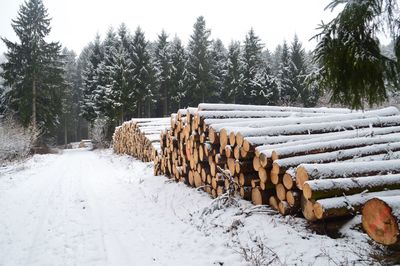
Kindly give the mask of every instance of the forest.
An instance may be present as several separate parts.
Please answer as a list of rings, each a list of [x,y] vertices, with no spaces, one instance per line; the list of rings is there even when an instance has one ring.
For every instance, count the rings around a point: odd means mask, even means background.
[[[156,41],[147,39],[144,31],[138,26],[133,32],[123,23],[116,28],[110,27],[107,32],[100,33],[78,54],[57,42],[47,42],[46,38],[51,29],[48,11],[41,0],[31,0],[21,7],[17,17],[11,24],[21,43],[2,38],[8,49],[1,61],[0,112],[4,116],[13,116],[26,127],[31,124],[40,127],[44,142],[55,144],[63,144],[89,137],[96,124],[108,129],[106,135],[109,140],[114,127],[134,117],[165,117],[181,108],[196,106],[201,102],[294,106],[311,107],[317,105],[320,97],[325,95],[320,104],[328,105],[330,95],[332,102],[358,109],[387,100],[387,88],[397,88],[396,80],[395,41],[386,47],[382,46],[376,36],[382,21],[391,21],[392,17],[383,11],[373,14],[377,19],[378,27],[374,28],[364,50],[351,50],[351,45],[358,45],[359,41],[350,38],[347,42],[348,46],[345,50],[331,43],[343,43],[347,36],[331,29],[342,27],[343,33],[361,30],[368,30],[348,27],[345,9],[337,19],[320,26],[319,43],[314,51],[306,51],[296,35],[290,40],[284,40],[272,52],[265,48],[265,40],[261,40],[253,29],[249,30],[242,40],[233,41],[226,47],[220,39],[210,39],[211,30],[207,26],[205,18],[201,16],[195,19],[190,40],[182,40],[177,36],[172,36],[161,29]],[[341,76],[340,70],[334,68],[338,66],[349,66],[348,73],[359,71],[370,75]],[[358,63],[353,64],[347,59],[353,51],[361,56],[351,58],[365,58]],[[360,22],[369,18],[361,13]],[[347,7],[354,14],[355,5]],[[373,62],[386,68],[372,66]],[[381,7],[390,7],[390,1]],[[387,55],[382,58],[380,50]],[[337,51],[329,48],[338,47]]]

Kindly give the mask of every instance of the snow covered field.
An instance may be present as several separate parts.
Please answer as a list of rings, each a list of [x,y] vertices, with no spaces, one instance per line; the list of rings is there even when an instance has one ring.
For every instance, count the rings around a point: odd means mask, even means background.
[[[0,169],[0,265],[250,265],[259,262],[264,264],[313,265],[366,264],[371,248],[366,235],[351,229],[357,221],[349,222],[342,230],[343,238],[335,239],[313,233],[302,218],[282,217],[263,207],[259,213],[250,203],[240,200],[237,206],[218,210],[214,201],[205,193],[188,187],[183,184],[172,183],[162,176],[153,177],[152,163],[143,163],[126,156],[116,156],[109,151],[90,151],[83,149],[73,149],[58,155],[37,155],[27,161]]]

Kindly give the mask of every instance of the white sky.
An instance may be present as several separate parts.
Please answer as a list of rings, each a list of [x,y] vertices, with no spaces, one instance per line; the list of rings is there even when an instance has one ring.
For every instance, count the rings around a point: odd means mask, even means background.
[[[315,46],[315,42],[309,42],[310,38],[317,33],[315,29],[322,19],[325,23],[333,18],[334,14],[323,9],[331,0],[249,0],[245,1],[233,0],[67,0],[43,0],[52,20],[52,31],[48,40],[60,41],[62,45],[74,50],[78,53],[89,42],[93,40],[98,31],[103,37],[110,26],[116,28],[124,21],[132,33],[139,24],[149,40],[154,40],[163,28],[172,37],[176,34],[186,43],[193,30],[193,25],[197,17],[201,15],[205,17],[207,27],[211,29],[211,37],[221,39],[226,46],[232,39],[241,41],[252,26],[268,49],[272,50],[285,39],[290,42],[296,32],[304,46],[309,50]],[[24,0],[0,0],[0,36],[16,41],[16,37],[11,26],[11,20],[16,18],[19,7]],[[5,47],[2,41],[0,47],[0,53],[5,52]]]

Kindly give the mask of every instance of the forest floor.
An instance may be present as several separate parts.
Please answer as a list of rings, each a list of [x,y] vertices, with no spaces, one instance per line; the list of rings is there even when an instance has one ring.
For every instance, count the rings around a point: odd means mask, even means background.
[[[359,216],[347,222],[340,231],[340,238],[336,239],[315,233],[303,219],[278,215],[267,207],[256,208],[248,202],[240,200],[233,207],[220,206],[219,201],[213,200],[205,193],[179,183],[171,182],[162,176],[153,176],[152,164],[138,161],[126,156],[113,155],[111,150],[91,151],[84,149],[74,149],[51,155],[36,155],[24,162],[16,163],[0,169],[0,265],[175,265],[312,265],[373,264],[378,263],[369,256],[376,249],[365,234],[356,229],[359,225]]]

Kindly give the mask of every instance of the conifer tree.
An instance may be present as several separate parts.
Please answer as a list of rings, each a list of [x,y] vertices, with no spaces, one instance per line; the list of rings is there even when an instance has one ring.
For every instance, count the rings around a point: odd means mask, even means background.
[[[212,77],[212,86],[211,90],[214,96],[221,101],[226,101],[222,96],[223,92],[225,91],[224,87],[226,82],[224,82],[227,72],[226,68],[227,66],[227,52],[221,40],[217,39],[217,40],[213,41],[210,54],[212,71],[211,69]]]
[[[97,86],[93,93],[94,99],[95,110],[98,117],[104,117],[109,120],[109,123],[113,121],[116,115],[114,109],[113,97],[112,92],[112,70],[116,62],[114,62],[117,46],[117,41],[115,31],[111,27],[107,33],[105,38],[101,46],[102,46],[103,57],[97,68]]]
[[[400,63],[400,37],[399,10],[398,1],[388,0],[332,0],[327,9],[334,9],[339,5],[343,8],[336,18],[327,24],[320,25],[321,32],[316,36],[319,42],[314,52],[314,61],[322,67],[317,76],[320,86],[333,94],[330,101],[347,105],[356,108],[364,108],[366,103],[370,105],[383,102],[387,97],[387,88],[393,87],[400,90]],[[385,56],[381,50],[379,36],[383,33],[392,38],[394,45],[393,57]]]
[[[256,80],[256,76],[262,63],[262,52],[263,46],[259,37],[255,35],[254,29],[251,29],[246,36],[243,49],[242,62],[242,72],[243,76],[242,80],[243,84],[242,89],[240,94],[239,92],[239,99],[238,103],[254,103],[255,99],[259,94],[260,86],[257,85]]]
[[[296,34],[290,48],[290,62],[291,60],[290,69],[290,73],[292,81],[293,91],[297,92],[298,96],[298,100],[304,105],[306,105],[309,95],[308,90],[306,90],[305,78],[307,74],[307,69],[305,56],[305,52],[301,44],[298,39]]]
[[[114,52],[113,63],[111,70],[112,105],[115,110],[116,117],[115,118],[117,121],[119,118],[120,123],[124,122],[126,115],[131,113],[133,111],[133,107],[135,103],[132,92],[132,81],[131,76],[134,70],[132,61],[129,55],[131,48],[131,37],[124,23],[118,28],[118,39],[115,54]]]
[[[150,60],[150,55],[148,51],[148,43],[145,38],[144,33],[139,26],[135,32],[133,39],[132,46],[132,61],[134,70],[132,74],[132,81],[133,95],[136,100],[136,109],[138,117],[150,116],[151,106],[151,102],[153,98],[152,85],[152,66]]]
[[[206,28],[205,20],[202,16],[198,17],[194,26],[194,31],[190,38],[188,46],[188,59],[187,63],[188,81],[189,90],[187,94],[189,104],[195,106],[201,102],[206,102],[214,100],[213,93],[211,90],[212,74],[211,75],[210,52],[209,50],[210,46],[210,42],[209,38],[210,34],[210,30]]]
[[[95,93],[99,84],[98,77],[98,68],[103,60],[103,53],[100,41],[100,36],[97,34],[94,41],[88,48],[88,57],[87,64],[83,71],[83,82],[81,106],[81,114],[89,123],[93,123],[97,116],[96,111],[95,97]]]
[[[281,102],[285,105],[289,105],[296,102],[298,96],[297,92],[293,86],[291,75],[291,62],[289,53],[289,49],[285,40],[282,46],[281,60],[280,64],[277,79],[278,77],[278,87],[279,89]]]
[[[172,75],[172,64],[171,51],[170,44],[168,40],[168,36],[163,29],[160,35],[159,34],[155,49],[155,54],[154,63],[157,86],[157,90],[160,96],[162,104],[162,116],[168,116],[170,113],[169,103],[170,97],[170,91]]]
[[[240,57],[241,53],[240,44],[241,43],[232,41],[228,48],[227,63],[226,70],[226,74],[224,88],[221,94],[221,99],[228,103],[236,103],[238,94],[241,90],[242,82],[241,68],[242,70]]]
[[[172,42],[171,47],[171,58],[172,64],[171,77],[170,100],[171,105],[171,110],[177,110],[184,107],[185,103],[183,101],[187,93],[187,73],[186,69],[187,55],[185,49],[180,40],[176,35]]]
[[[57,42],[46,42],[45,38],[50,32],[50,19],[47,10],[41,0],[28,0],[20,7],[17,18],[12,21],[12,26],[20,42],[14,42],[1,38],[6,45],[8,50],[6,54],[7,61],[1,65],[3,72],[1,74],[4,80],[4,85],[10,89],[6,94],[6,102],[8,109],[13,111],[25,126],[32,123],[33,127],[41,126],[47,133],[56,126],[61,112],[61,101],[64,85],[63,74],[63,69],[61,57],[61,45]]]

